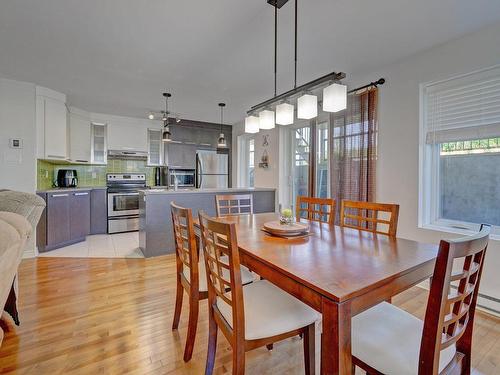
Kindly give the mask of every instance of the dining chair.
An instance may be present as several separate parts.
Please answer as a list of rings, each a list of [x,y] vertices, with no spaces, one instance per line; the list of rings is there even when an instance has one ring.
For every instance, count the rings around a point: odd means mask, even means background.
[[[352,321],[352,342],[353,364],[362,368],[369,374],[416,374],[420,375],[443,374],[470,374],[472,337],[475,310],[480,281],[491,227],[484,225],[478,234],[454,240],[441,241],[434,270],[424,321],[390,304],[384,302],[355,316]],[[460,265],[460,270],[456,271],[457,265]]]
[[[306,374],[315,374],[315,322],[320,319],[320,314],[300,301],[265,280],[259,280],[245,286],[242,285],[242,280],[235,224],[213,219],[199,211],[202,242],[207,272],[209,312],[209,339],[205,375],[212,374],[215,362],[218,328],[222,331],[232,348],[233,375],[245,374],[245,352],[303,333],[303,343]]]
[[[335,207],[336,203],[334,199],[326,198],[317,198],[302,196],[297,196],[296,203],[296,219],[298,222],[302,218],[304,218],[311,221],[315,221],[323,223],[327,223],[331,225],[334,223],[335,213]]]
[[[199,309],[199,301],[208,298],[208,292],[205,265],[204,259],[200,263],[191,209],[180,207],[171,201],[171,211],[174,234],[176,254],[176,273],[177,277],[176,298],[172,330],[178,329],[183,300],[183,294],[185,290],[189,298],[189,306],[188,329],[184,353],[184,361],[188,361],[191,359],[196,335]],[[253,281],[254,278],[251,272],[243,266],[241,272],[242,282],[245,284]]]
[[[216,212],[218,217],[233,215],[238,215],[253,214],[253,198],[252,194],[228,194],[224,195],[215,195],[216,205]]]
[[[340,214],[340,225],[346,227],[367,231],[379,234],[384,234],[392,237],[396,237],[399,212],[399,204],[394,204],[367,202],[346,200],[342,200]],[[387,217],[381,217],[381,213]]]

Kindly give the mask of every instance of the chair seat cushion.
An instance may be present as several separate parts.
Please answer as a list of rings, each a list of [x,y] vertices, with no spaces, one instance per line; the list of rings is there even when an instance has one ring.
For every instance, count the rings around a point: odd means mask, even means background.
[[[270,337],[288,332],[305,327],[320,319],[320,314],[294,297],[265,280],[254,282],[243,287],[243,299],[245,322],[245,339],[251,340]],[[217,299],[217,306],[223,316],[230,326],[232,326],[232,310],[230,306],[219,297]]]
[[[207,282],[206,270],[205,265],[205,261],[202,257],[199,261],[199,291],[204,292],[208,291]],[[241,277],[243,285],[250,283],[254,281],[254,275],[250,272],[248,268],[244,266],[241,266]],[[187,280],[190,281],[190,273],[188,268],[184,266],[183,273]],[[230,277],[229,275],[229,271],[223,269],[224,277],[228,282]],[[224,263],[224,259],[227,259],[227,257],[221,257],[221,259]]]
[[[418,366],[423,327],[423,321],[387,302],[384,302],[352,318],[352,354],[363,362],[382,373],[390,375],[403,375],[418,374]],[[443,370],[453,358],[456,352],[455,344],[440,352],[439,371]]]

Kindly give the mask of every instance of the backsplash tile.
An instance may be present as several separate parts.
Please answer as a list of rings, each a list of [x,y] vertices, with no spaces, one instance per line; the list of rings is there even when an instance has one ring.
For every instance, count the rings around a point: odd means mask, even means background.
[[[106,166],[89,165],[61,164],[54,164],[45,160],[37,160],[37,190],[45,190],[53,187],[59,169],[76,169],[78,177],[78,186],[85,187],[106,186],[106,173],[131,173],[133,172],[146,174],[147,185],[154,186],[154,167],[150,167],[146,166],[146,161],[140,160],[109,159]]]

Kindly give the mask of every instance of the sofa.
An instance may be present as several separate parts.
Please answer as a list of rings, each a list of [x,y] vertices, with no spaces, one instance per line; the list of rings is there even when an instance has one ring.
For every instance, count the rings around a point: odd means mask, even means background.
[[[4,311],[10,314],[17,325],[19,325],[19,320],[17,308],[18,290],[17,273],[18,267],[21,261],[23,254],[27,248],[31,250],[34,245],[33,239],[36,226],[45,207],[45,203],[43,199],[34,194],[20,192],[7,190],[0,190],[0,313]],[[3,339],[4,333],[0,326],[0,346]]]

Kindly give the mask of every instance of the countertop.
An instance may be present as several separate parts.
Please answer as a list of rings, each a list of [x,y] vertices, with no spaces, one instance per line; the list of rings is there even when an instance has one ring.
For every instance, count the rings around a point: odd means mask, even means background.
[[[185,194],[208,193],[233,193],[242,192],[246,193],[250,192],[267,191],[275,191],[275,188],[217,188],[195,189],[178,189],[178,190],[159,188],[152,188],[150,189],[138,190],[145,195],[149,195],[164,194],[164,195],[171,194]]]
[[[38,193],[47,193],[66,192],[80,191],[99,190],[104,190],[108,188],[105,186],[93,186],[91,187],[85,187],[65,188],[54,188],[43,190],[44,189],[35,191]]]

